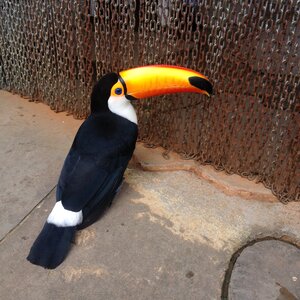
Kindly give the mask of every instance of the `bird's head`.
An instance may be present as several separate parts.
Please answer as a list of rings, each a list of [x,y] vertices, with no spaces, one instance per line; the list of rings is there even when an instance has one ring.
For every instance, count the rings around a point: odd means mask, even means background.
[[[110,111],[128,119],[136,124],[136,116],[130,100],[140,99],[159,95],[183,92],[191,92],[203,94],[209,96],[213,93],[212,85],[205,76],[195,71],[186,68],[164,65],[154,65],[134,68],[123,71],[119,73],[110,73],[103,76],[94,87],[91,98],[91,113]]]

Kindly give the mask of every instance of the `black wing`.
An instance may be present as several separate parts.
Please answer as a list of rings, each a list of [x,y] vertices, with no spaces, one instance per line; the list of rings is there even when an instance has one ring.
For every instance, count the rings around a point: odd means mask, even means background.
[[[65,161],[64,166],[62,170],[57,189],[57,201],[61,200],[64,207],[69,210],[76,211],[82,210],[87,203],[92,199],[99,190],[109,186],[107,185],[114,185],[114,181],[123,176],[126,166],[120,166],[113,170],[97,163],[97,159],[92,156],[88,156],[76,153],[77,152],[71,150]]]
[[[121,126],[113,126],[114,131],[107,135],[108,130],[106,127],[106,135],[97,131],[101,124],[95,124],[95,120],[87,120],[78,133],[75,139],[71,149],[65,161],[58,184],[57,191],[57,201],[61,200],[64,207],[69,210],[76,211],[83,210],[84,218],[90,210],[95,208],[109,205],[122,180],[125,170],[134,150],[137,133],[137,128],[135,124],[127,124],[126,136],[124,133],[124,124],[116,124]],[[130,137],[130,140],[124,140],[124,136]]]

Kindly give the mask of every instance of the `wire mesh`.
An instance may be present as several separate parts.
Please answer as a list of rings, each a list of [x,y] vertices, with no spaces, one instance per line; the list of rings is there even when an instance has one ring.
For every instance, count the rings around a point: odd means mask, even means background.
[[[34,101],[43,101],[56,111],[68,111],[78,118],[85,118],[89,111],[89,95],[95,80],[105,73],[148,64],[169,64],[185,66],[200,71],[209,77],[215,88],[215,96],[210,99],[197,95],[176,95],[159,97],[136,104],[139,118],[140,138],[150,146],[161,145],[167,149],[179,152],[183,157],[194,159],[204,164],[210,164],[217,168],[263,182],[283,202],[300,201],[300,58],[300,0],[281,1],[269,0],[255,1],[183,0],[142,0],[138,1],[120,0],[103,1],[61,0],[42,1],[38,0],[2,0],[0,4],[0,88],[15,92],[28,97]]]

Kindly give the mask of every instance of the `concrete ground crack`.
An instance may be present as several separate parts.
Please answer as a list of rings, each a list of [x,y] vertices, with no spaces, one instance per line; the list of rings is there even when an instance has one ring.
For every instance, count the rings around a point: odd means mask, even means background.
[[[27,220],[27,219],[35,210],[39,205],[43,203],[43,202],[51,193],[56,187],[58,185],[55,185],[34,207],[14,226],[9,232],[5,234],[3,238],[0,239],[0,245],[5,241],[7,237],[11,235],[23,222]]]

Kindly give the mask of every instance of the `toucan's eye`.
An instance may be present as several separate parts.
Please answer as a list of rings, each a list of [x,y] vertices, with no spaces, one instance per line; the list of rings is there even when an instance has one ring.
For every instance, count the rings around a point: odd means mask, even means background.
[[[117,95],[121,95],[122,93],[122,88],[116,88],[115,91],[116,96]]]

